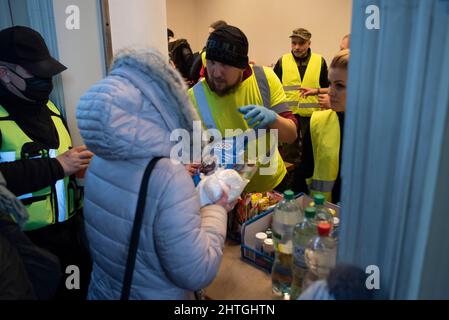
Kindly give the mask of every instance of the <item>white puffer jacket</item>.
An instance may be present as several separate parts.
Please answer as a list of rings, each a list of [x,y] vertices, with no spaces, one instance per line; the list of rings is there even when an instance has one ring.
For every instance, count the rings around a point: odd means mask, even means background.
[[[151,175],[130,297],[132,299],[189,299],[193,297],[192,291],[205,287],[214,279],[220,265],[226,230],[227,214],[222,207],[214,205],[200,209],[199,200],[191,178],[181,164],[174,164],[168,159],[173,143],[169,139],[171,131],[177,128],[183,128],[192,132],[192,120],[198,120],[198,116],[187,95],[183,81],[177,72],[165,62],[159,53],[149,50],[120,52],[114,63],[110,75],[95,85],[81,98],[77,111],[78,125],[86,145],[95,155],[86,174],[84,207],[86,232],[94,263],[88,299],[119,299],[121,291],[131,232],[141,180],[146,166],[152,158],[160,156],[168,158],[159,161]]]

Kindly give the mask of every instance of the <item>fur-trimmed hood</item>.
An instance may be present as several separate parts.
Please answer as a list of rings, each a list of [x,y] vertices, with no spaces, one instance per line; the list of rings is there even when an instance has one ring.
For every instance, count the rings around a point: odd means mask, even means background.
[[[169,157],[171,148],[176,142],[170,142],[170,135],[173,130],[182,128],[191,133],[193,129],[193,121],[200,119],[188,96],[185,84],[178,72],[169,65],[160,53],[152,49],[139,49],[137,50],[123,50],[116,55],[109,75],[95,85],[81,97],[76,114],[81,135],[89,149],[97,155],[107,159],[134,159],[160,156]]]

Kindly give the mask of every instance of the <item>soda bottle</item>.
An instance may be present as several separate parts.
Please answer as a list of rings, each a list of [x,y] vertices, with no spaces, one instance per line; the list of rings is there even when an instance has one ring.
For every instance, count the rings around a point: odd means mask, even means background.
[[[291,288],[291,298],[295,300],[302,292],[304,279],[307,273],[308,269],[305,259],[305,251],[310,240],[317,235],[317,229],[315,217],[316,212],[316,208],[312,207],[307,207],[305,211],[305,217],[303,221],[295,226],[293,234],[293,245],[294,249],[293,260],[293,276]]]
[[[289,299],[290,295],[290,290],[292,279],[293,242],[292,239],[294,227],[303,220],[303,215],[299,206],[294,198],[294,193],[290,190],[284,191],[284,200],[278,203],[274,211],[272,227],[275,253],[275,257],[272,269],[272,290],[275,295]]]
[[[305,251],[305,259],[309,270],[304,280],[303,290],[305,290],[310,284],[316,280],[325,279],[328,275],[331,269],[335,267],[336,261],[336,242],[330,235],[331,228],[329,222],[319,222],[317,229],[318,235],[310,240]]]

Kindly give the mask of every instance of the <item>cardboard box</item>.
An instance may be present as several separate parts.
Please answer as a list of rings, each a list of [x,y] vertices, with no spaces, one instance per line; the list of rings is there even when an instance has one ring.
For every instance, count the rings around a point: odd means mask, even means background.
[[[265,231],[271,226],[274,212],[274,208],[272,208],[258,215],[244,223],[241,230],[241,258],[245,261],[269,273],[271,272],[271,268],[274,260],[270,255],[256,249],[256,233]],[[306,195],[302,194],[297,194],[296,200],[303,211],[314,200]],[[325,206],[336,211],[337,217],[340,217],[340,207],[326,201]]]

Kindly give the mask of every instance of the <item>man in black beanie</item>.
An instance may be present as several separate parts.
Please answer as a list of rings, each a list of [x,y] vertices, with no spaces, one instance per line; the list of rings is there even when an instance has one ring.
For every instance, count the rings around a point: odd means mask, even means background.
[[[248,65],[248,40],[244,33],[237,27],[228,25],[220,28],[211,33],[206,44],[206,67],[205,78],[188,91],[193,102],[199,111],[205,127],[218,129],[224,138],[226,129],[240,129],[244,131],[250,129],[277,129],[279,141],[290,143],[296,140],[296,124],[295,119],[286,105],[286,98],[280,81],[270,68]],[[268,162],[276,168],[271,174],[264,174],[260,169],[247,186],[245,190],[249,192],[260,192],[272,190],[281,182],[286,173],[286,168],[276,147]]]
[[[82,192],[77,186],[74,174],[81,170],[86,169],[93,155],[85,146],[73,147],[66,123],[58,109],[49,99],[53,87],[51,78],[67,68],[51,56],[43,38],[38,32],[27,27],[15,26],[0,31],[0,170],[4,177],[9,190],[15,194],[27,208],[29,218],[24,228],[28,236],[35,244],[52,252],[60,259],[63,273],[68,265],[77,265],[82,271],[81,277],[89,275],[89,256],[79,243],[80,212],[82,204]],[[87,283],[82,283],[83,288],[69,292],[69,296],[79,297],[83,289],[87,292]],[[61,290],[67,292],[64,281],[61,285]]]

